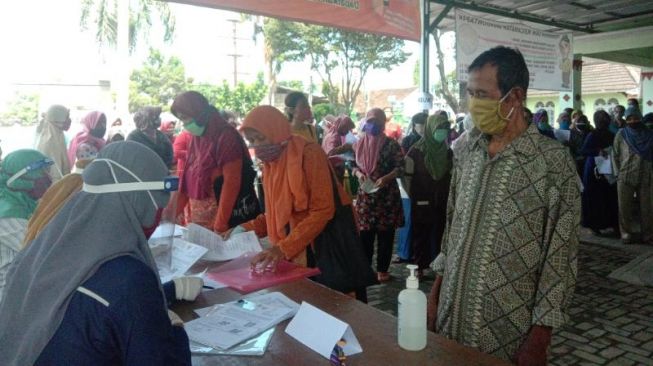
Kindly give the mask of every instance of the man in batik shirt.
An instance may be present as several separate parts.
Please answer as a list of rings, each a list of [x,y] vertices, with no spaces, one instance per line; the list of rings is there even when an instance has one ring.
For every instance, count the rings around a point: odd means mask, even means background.
[[[469,108],[475,126],[458,154],[452,176],[447,216],[447,227],[440,254],[432,264],[437,276],[429,298],[429,328],[451,339],[521,365],[546,365],[546,355],[553,328],[560,327],[567,318],[566,309],[573,293],[577,271],[578,230],[580,218],[580,187],[573,159],[563,145],[540,134],[534,124],[529,125],[524,119],[523,107],[529,82],[528,70],[520,51],[504,47],[497,47],[483,53],[470,65],[468,82]]]

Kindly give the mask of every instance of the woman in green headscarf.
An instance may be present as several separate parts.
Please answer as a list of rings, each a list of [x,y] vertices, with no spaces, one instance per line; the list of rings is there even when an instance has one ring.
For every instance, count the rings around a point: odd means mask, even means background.
[[[446,220],[446,211],[453,155],[446,142],[450,127],[449,120],[444,116],[437,113],[428,118],[423,136],[408,152],[405,159],[406,169],[406,184],[411,201],[412,221],[411,219],[412,234],[411,243],[414,262],[419,266],[419,274],[428,267],[440,250],[440,244],[444,231]]]
[[[9,266],[19,251],[23,240],[29,219],[36,207],[37,201],[45,192],[52,183],[49,173],[49,167],[54,163],[38,150],[24,149],[9,153],[0,165],[0,300],[5,284],[5,279]]]

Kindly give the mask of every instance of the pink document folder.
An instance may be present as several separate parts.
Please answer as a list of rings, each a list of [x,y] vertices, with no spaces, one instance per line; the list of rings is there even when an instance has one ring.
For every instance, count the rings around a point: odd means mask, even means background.
[[[315,276],[321,273],[318,268],[306,268],[284,260],[279,262],[274,272],[269,271],[255,272],[251,269],[250,262],[252,258],[252,254],[246,254],[216,269],[205,274],[209,278],[224,284],[231,288],[243,293],[247,293],[307,277]]]

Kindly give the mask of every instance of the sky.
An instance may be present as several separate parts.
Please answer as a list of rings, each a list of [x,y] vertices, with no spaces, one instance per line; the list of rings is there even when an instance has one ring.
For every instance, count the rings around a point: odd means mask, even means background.
[[[0,42],[4,55],[0,70],[0,110],[17,88],[30,88],[16,84],[43,83],[95,83],[99,80],[111,80],[115,78],[115,56],[111,49],[100,49],[96,43],[93,31],[82,31],[79,20],[81,12],[80,0],[23,0],[0,2]],[[149,39],[140,42],[137,51],[131,56],[130,63],[133,68],[139,67],[147,55],[150,47],[160,49],[164,54],[180,57],[186,68],[187,76],[201,82],[217,83],[224,79],[233,81],[233,58],[227,55],[234,53],[233,38],[233,23],[229,19],[241,19],[238,13],[173,3],[169,3],[176,20],[175,39],[170,43],[163,43],[162,27],[156,18]],[[255,43],[252,23],[239,23],[237,27],[237,53],[242,55],[238,60],[239,80],[250,81],[265,69],[261,37]],[[420,52],[419,43],[406,41],[405,51],[412,53],[408,60],[391,71],[375,70],[370,72],[364,85],[369,90],[407,87],[412,86],[413,71]],[[307,63],[286,64],[277,80],[301,80],[308,86],[311,73]],[[449,71],[454,68],[453,51],[453,37],[446,37],[444,44],[445,54],[449,55],[446,66]],[[431,79],[435,80],[436,68],[431,66]],[[313,73],[313,80],[319,80],[318,76]]]

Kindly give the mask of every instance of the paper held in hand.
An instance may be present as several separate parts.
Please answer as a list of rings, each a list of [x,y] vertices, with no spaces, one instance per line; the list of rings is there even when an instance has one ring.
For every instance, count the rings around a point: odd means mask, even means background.
[[[357,354],[363,351],[351,327],[346,323],[317,308],[306,302],[302,302],[301,307],[293,319],[286,328],[286,333],[329,360],[335,345],[341,340],[344,340],[345,345],[342,349],[347,356]]]
[[[273,292],[223,304],[215,305],[210,311],[200,318],[185,323],[184,327],[191,341],[222,350],[228,349],[267,330],[279,323],[293,316],[297,311],[300,305],[278,292]]]
[[[208,249],[208,252],[201,258],[205,260],[216,261],[227,261],[238,257],[245,253],[252,252],[257,253],[263,250],[262,249],[255,233],[251,231],[233,235],[226,241],[219,235],[201,226],[194,224],[189,224],[184,238],[188,241],[202,246]]]
[[[178,277],[184,276],[189,269],[207,252],[207,249],[203,247],[186,241],[179,238],[174,238],[173,241],[172,251],[171,268],[167,268],[157,263],[162,284],[164,283]],[[157,252],[160,250],[168,250],[169,247],[162,245],[154,246],[150,246],[154,257],[157,257]]]
[[[379,188],[375,186],[375,181],[374,181],[370,179],[366,179],[360,186],[361,189],[365,192],[369,194],[370,194],[374,193],[379,190]]]

